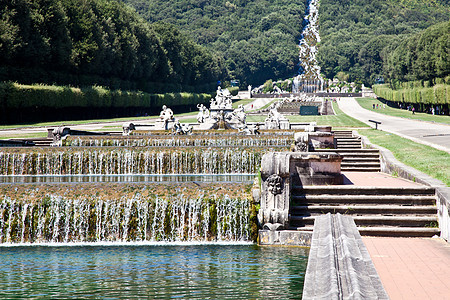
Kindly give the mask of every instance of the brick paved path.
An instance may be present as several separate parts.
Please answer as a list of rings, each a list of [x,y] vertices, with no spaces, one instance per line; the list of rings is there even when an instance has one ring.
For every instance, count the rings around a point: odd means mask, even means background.
[[[363,240],[369,252],[386,291],[391,299],[431,299],[435,300],[440,299],[450,299],[450,245],[444,241],[439,239],[405,238],[373,237],[363,237]]]

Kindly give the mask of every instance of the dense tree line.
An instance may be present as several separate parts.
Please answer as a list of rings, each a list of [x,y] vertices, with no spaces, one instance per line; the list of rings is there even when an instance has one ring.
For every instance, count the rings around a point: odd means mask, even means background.
[[[217,79],[223,76],[223,62],[216,56],[192,41],[171,25],[159,23],[151,25],[139,16],[134,10],[116,0],[1,0],[0,5],[0,80],[11,80],[23,83],[51,83],[71,85],[104,85],[112,88],[135,89],[149,91],[212,90]]]
[[[249,84],[260,84],[268,79],[277,79],[289,77],[298,72],[298,61],[299,51],[297,47],[302,29],[302,21],[305,9],[305,1],[273,0],[214,0],[210,1],[202,0],[175,0],[171,1],[159,0],[121,0],[131,5],[146,19],[152,23],[161,21],[175,25],[184,33],[188,34],[194,41],[206,47],[215,53],[225,64],[229,75],[222,79],[239,79],[243,87]]]
[[[417,34],[412,35],[404,39],[400,39],[383,49],[384,67],[384,75],[394,88],[399,82],[414,81],[427,81],[432,83],[437,78],[444,78],[450,75],[450,22],[444,22],[428,28]]]
[[[440,22],[449,20],[450,16],[449,0],[435,0],[431,1],[419,0],[321,0],[319,10],[321,42],[318,55],[319,62],[326,77],[332,78],[339,72],[344,72],[348,74],[351,81],[360,80],[367,85],[371,85],[384,76],[383,63],[384,57],[407,37]]]

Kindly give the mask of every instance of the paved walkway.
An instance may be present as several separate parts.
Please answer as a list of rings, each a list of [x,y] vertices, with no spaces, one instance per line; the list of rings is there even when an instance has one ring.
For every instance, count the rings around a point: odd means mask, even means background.
[[[400,299],[431,299],[435,300],[440,299],[450,299],[450,244],[438,239],[412,238],[368,237],[363,237],[363,240],[368,250],[385,289],[391,300]]]
[[[344,185],[368,186],[375,187],[413,187],[424,186],[420,184],[398,177],[394,177],[388,174],[380,172],[342,172],[344,179]]]
[[[450,125],[441,124],[437,124],[384,115],[373,111],[367,110],[361,107],[354,98],[342,98],[338,100],[339,106],[343,112],[352,117],[372,126],[372,128],[374,124],[368,121],[370,119],[382,122],[383,123],[377,127],[382,130],[393,133],[412,140],[419,143],[425,144],[450,153]]]

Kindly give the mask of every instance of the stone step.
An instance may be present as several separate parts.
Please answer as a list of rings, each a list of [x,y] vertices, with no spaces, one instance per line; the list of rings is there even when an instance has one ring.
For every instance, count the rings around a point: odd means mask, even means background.
[[[361,142],[359,141],[341,141],[337,140],[336,143],[337,146],[355,146],[357,145],[361,147]]]
[[[332,149],[334,153],[335,152],[345,155],[348,154],[375,154],[379,155],[379,150],[375,149],[370,149],[362,148],[357,150],[353,149]],[[315,152],[330,152],[330,149],[316,149]]]
[[[339,145],[336,145],[336,149],[360,149],[360,146],[356,145],[347,145],[343,146]]]
[[[437,212],[436,206],[429,205],[427,206],[413,206],[391,205],[309,205],[305,206],[292,206],[290,211],[291,215],[318,215],[330,212],[331,213],[338,213],[350,215],[375,214],[382,216],[403,215],[424,215],[435,216]]]
[[[363,226],[367,227],[376,226],[385,226],[408,227],[429,227],[433,226],[438,223],[437,216],[414,216],[416,215],[408,216],[390,216],[368,215],[363,216],[352,216],[357,226]],[[291,226],[313,225],[315,220],[316,216],[304,216],[290,215],[290,222]]]
[[[334,195],[375,195],[380,197],[388,195],[430,195],[435,196],[435,189],[431,187],[424,186],[410,187],[379,187],[363,186],[341,185],[330,185],[328,186],[292,186],[292,194],[295,195]]]
[[[357,139],[349,138],[348,139],[336,138],[336,141],[339,145],[339,143],[343,144],[348,143],[354,143],[361,144],[361,140]]]
[[[380,160],[380,155],[377,153],[340,153],[338,152],[339,155],[342,156],[342,160],[355,160],[357,159],[362,160],[369,159],[376,160]]]
[[[353,132],[351,131],[331,131],[336,135],[334,136],[339,135],[348,136],[353,137]]]
[[[439,228],[435,227],[391,227],[387,226],[373,227],[357,227],[359,231],[362,236],[373,236],[396,237],[432,237],[440,234]]]
[[[362,148],[361,144],[357,143],[350,142],[342,143],[337,142],[336,145],[337,149],[360,149]]]
[[[440,234],[439,228],[435,227],[403,227],[381,226],[375,226],[369,227],[357,226],[359,233],[363,236],[372,236],[395,237],[432,237]],[[308,225],[304,226],[291,226],[287,229],[291,230],[311,232],[313,231],[314,227],[313,225]]]
[[[367,167],[368,168],[361,167],[363,168],[353,167],[346,167],[342,168],[341,167],[341,171],[348,172],[381,172],[381,168],[371,167],[373,168]]]
[[[436,200],[434,195],[312,195],[308,195],[292,195],[292,201],[294,204],[303,206],[308,205],[320,205],[318,204],[329,205],[331,204],[340,205],[400,205],[408,207],[415,205],[436,205]]]
[[[372,167],[379,168],[380,166],[380,162],[375,160],[376,161],[367,162],[369,161],[345,161],[341,162],[341,168],[346,168],[359,167],[359,168],[363,167],[374,168]]]
[[[379,157],[377,156],[359,157],[350,157],[344,156],[342,160],[342,163],[359,163],[359,162],[363,163],[376,162],[379,164]]]

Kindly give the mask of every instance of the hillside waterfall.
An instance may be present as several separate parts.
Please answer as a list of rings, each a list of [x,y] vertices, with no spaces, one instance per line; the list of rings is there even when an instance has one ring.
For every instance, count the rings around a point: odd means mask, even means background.
[[[294,78],[293,87],[293,92],[297,93],[301,92],[310,93],[318,92],[323,90],[324,80],[321,75],[321,70],[316,58],[317,50],[317,44],[320,42],[319,27],[318,23],[319,17],[318,9],[319,5],[319,0],[310,0],[305,15],[304,22],[305,26],[304,26],[299,45],[300,51],[299,57],[300,63],[300,75]]]

